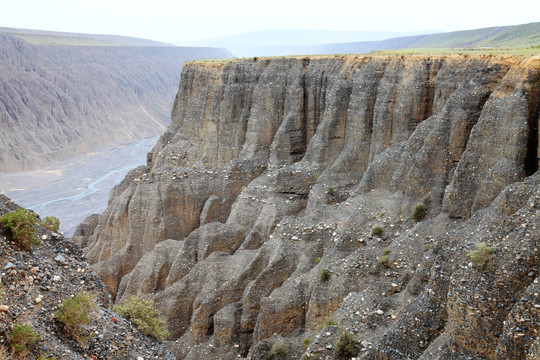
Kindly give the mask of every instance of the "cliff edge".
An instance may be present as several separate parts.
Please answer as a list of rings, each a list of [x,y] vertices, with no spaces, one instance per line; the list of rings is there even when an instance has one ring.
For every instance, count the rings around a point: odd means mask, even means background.
[[[184,68],[169,127],[148,157],[148,164],[131,172],[112,192],[107,211],[82,223],[74,237],[117,301],[137,292],[153,300],[167,316],[171,336],[167,345],[179,359],[263,358],[277,341],[288,344],[287,358],[334,358],[335,338],[344,328],[354,334],[360,359],[456,359],[468,356],[477,359],[532,359],[539,354],[540,309],[538,256],[540,196],[538,129],[540,97],[540,57],[442,56],[383,57],[369,56],[330,56],[187,63]],[[480,266],[468,255],[482,242],[493,250],[485,266]],[[330,316],[340,324],[323,326]]]

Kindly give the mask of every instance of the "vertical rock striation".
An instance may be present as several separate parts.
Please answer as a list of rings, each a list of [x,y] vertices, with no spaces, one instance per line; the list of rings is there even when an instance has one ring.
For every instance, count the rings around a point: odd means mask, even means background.
[[[538,281],[538,138],[540,59],[448,56],[376,57],[335,56],[189,63],[184,67],[170,125],[153,150],[147,166],[136,169],[112,192],[107,210],[73,239],[85,245],[86,255],[118,301],[136,292],[153,299],[167,317],[172,340],[168,345],[179,358],[231,359],[240,357],[262,358],[279,339],[290,343],[290,358],[300,358],[302,338],[317,336],[306,352],[331,357],[332,336],[318,336],[318,326],[331,316],[362,341],[361,359],[426,358],[452,359],[462,355],[484,358],[524,358],[533,352],[538,331],[537,312],[540,300],[534,289]],[[496,248],[494,268],[482,273],[469,264],[468,253],[478,242],[488,242]],[[417,223],[410,218],[414,207],[421,202],[427,207],[427,218]],[[516,338],[513,323],[527,318],[527,330]],[[382,238],[370,235],[374,225],[383,227]],[[321,270],[329,269],[330,279],[321,279]]]

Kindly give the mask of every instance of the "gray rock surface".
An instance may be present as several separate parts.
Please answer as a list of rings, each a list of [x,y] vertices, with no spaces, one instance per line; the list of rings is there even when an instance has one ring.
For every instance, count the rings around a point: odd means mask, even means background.
[[[290,344],[288,360],[302,357],[302,338],[315,337],[307,353],[333,359],[337,331],[318,328],[331,316],[359,340],[359,358],[388,359],[526,358],[537,352],[538,282],[538,119],[540,59],[478,56],[414,56],[408,57],[334,56],[190,63],[185,65],[172,114],[172,123],[153,150],[147,166],[134,170],[111,194],[108,209],[101,214],[92,235],[78,237],[91,264],[118,300],[142,291],[166,314],[171,335],[168,347],[181,359],[261,358],[277,340]],[[471,265],[468,253],[480,241],[495,246],[494,268],[481,272]],[[410,219],[415,206],[421,202],[427,207],[427,217],[418,223]],[[375,225],[384,228],[381,238],[370,234]],[[331,274],[328,280],[320,278],[324,268]],[[520,334],[513,325],[524,321]]]

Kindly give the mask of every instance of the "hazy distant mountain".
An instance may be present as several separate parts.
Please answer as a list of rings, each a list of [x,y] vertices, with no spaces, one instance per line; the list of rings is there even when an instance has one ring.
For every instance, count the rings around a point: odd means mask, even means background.
[[[367,41],[350,43],[332,44],[324,45],[316,48],[312,48],[313,54],[327,54],[364,53],[376,50],[390,50],[422,48],[426,49],[449,48],[522,48],[540,45],[540,22],[519,25],[494,27],[452,32],[412,36],[392,38],[381,41]]]
[[[437,31],[405,32],[375,31],[336,31],[314,30],[265,30],[238,34],[230,36],[208,39],[186,43],[178,43],[175,45],[204,46],[226,48],[234,55],[239,57],[262,56],[290,55],[305,54],[312,53],[313,48],[325,44],[381,40],[393,37],[433,33]]]
[[[308,30],[277,30],[259,31],[218,38],[199,41],[190,45],[219,47],[226,48],[235,56],[240,57],[296,55],[331,54],[367,53],[376,50],[394,50],[412,48],[520,48],[540,45],[540,22],[526,24],[485,28],[442,33],[434,31],[417,32],[416,34],[409,33],[383,32],[312,31]]]

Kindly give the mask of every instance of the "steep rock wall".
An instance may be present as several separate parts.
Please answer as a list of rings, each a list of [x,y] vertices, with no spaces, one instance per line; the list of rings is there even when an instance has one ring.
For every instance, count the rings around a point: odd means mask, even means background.
[[[533,289],[538,282],[538,136],[540,59],[444,56],[422,57],[357,57],[351,56],[271,59],[188,63],[184,68],[169,127],[149,156],[148,165],[135,170],[111,193],[108,209],[91,226],[87,223],[74,239],[82,244],[92,265],[119,301],[137,292],[153,299],[167,317],[172,336],[169,345],[179,359],[261,357],[280,339],[290,344],[290,359],[301,357],[301,339],[317,335],[307,352],[329,357],[336,329],[331,327],[319,334],[317,328],[331,315],[362,342],[362,358],[456,358],[464,354],[484,358],[525,358],[533,349],[538,326],[529,326],[525,339],[514,337],[508,320],[525,310],[534,320],[540,299]],[[496,267],[507,272],[480,272],[470,265],[467,252],[483,240],[496,246]],[[414,206],[423,202],[427,208],[427,218],[417,223],[410,219]],[[375,225],[384,228],[382,238],[370,235]],[[489,324],[489,332],[482,336],[472,335]],[[330,280],[321,280],[321,270],[330,270]],[[484,296],[495,283],[500,290]]]
[[[0,171],[16,171],[28,169],[46,161],[62,159],[74,153],[84,152],[104,145],[130,141],[161,134],[169,123],[171,102],[177,89],[181,66],[184,61],[207,57],[227,57],[226,52],[220,49],[138,46],[59,46],[33,45],[15,36],[2,32],[0,38],[0,125],[3,135],[0,139]]]

